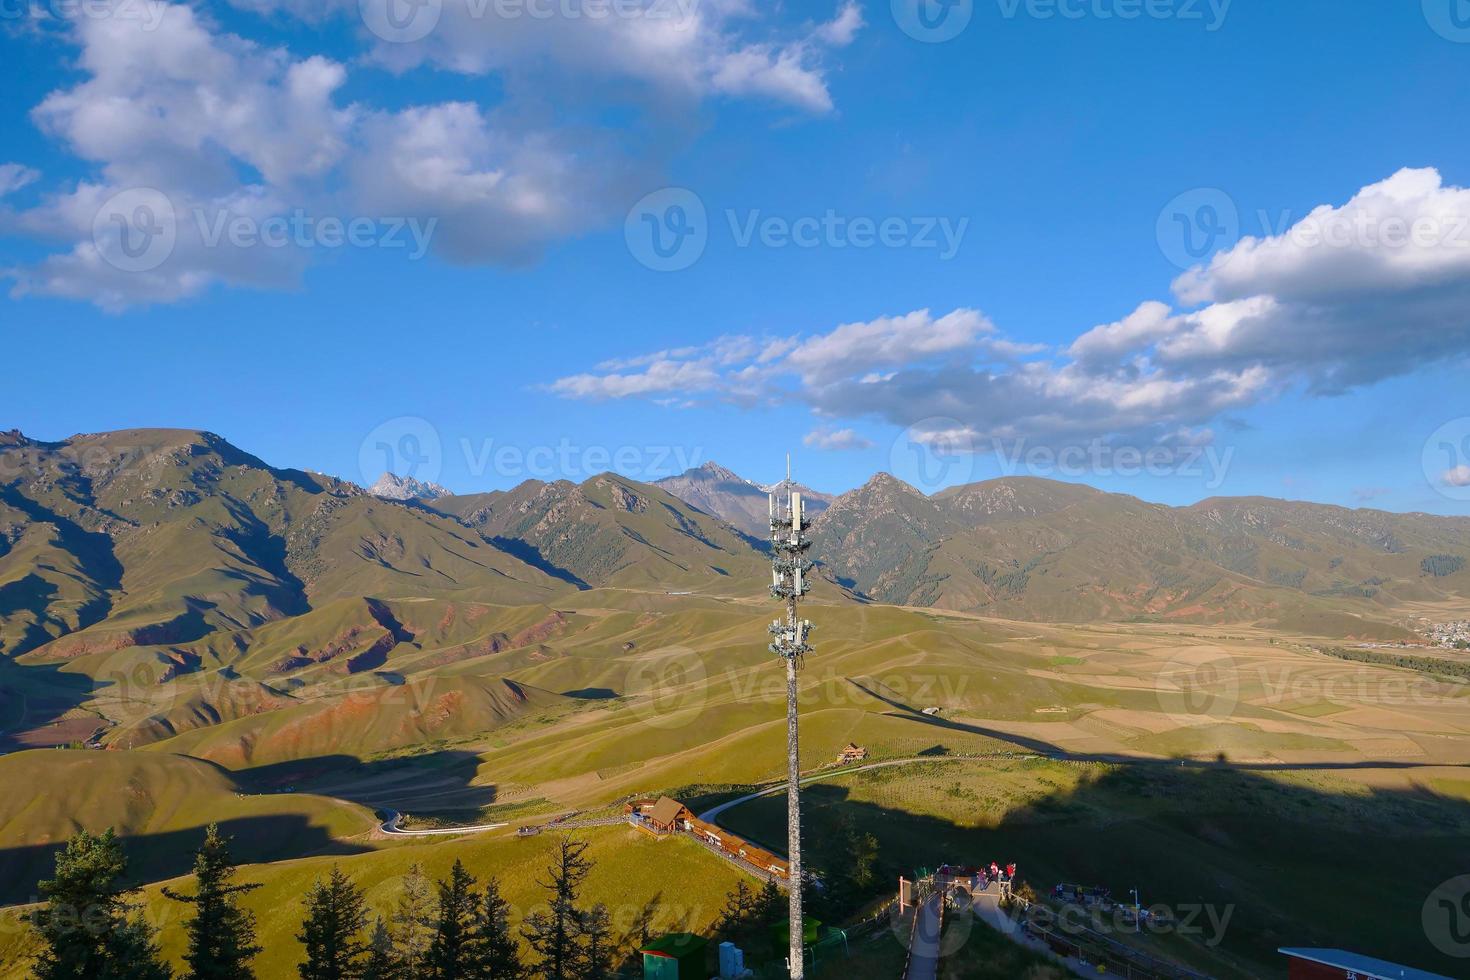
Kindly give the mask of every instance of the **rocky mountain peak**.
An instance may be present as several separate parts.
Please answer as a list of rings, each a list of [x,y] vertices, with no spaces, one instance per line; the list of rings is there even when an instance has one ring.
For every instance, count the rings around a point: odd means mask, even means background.
[[[451,491],[437,484],[419,480],[410,476],[400,476],[386,471],[367,491],[373,496],[393,500],[435,500],[454,495]]]

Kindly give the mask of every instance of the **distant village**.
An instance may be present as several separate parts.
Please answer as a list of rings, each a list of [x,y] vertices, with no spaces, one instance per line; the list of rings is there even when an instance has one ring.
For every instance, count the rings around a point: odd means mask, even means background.
[[[1470,647],[1470,620],[1461,620],[1444,623],[1433,624],[1429,627],[1428,634],[1432,644],[1439,647],[1465,649]]]

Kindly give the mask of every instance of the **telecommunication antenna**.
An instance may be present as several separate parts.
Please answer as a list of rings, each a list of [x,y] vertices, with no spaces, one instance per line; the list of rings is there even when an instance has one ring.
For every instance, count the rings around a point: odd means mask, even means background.
[[[802,871],[799,793],[800,778],[797,673],[811,647],[807,641],[813,624],[799,618],[799,601],[810,589],[807,576],[813,565],[804,555],[810,547],[801,494],[792,489],[789,453],[786,481],[774,488],[769,496],[772,560],[771,596],[786,603],[786,617],[773,622],[769,629],[773,639],[769,649],[785,662],[787,681],[789,910],[790,921],[789,974],[792,980],[801,980],[804,975],[804,938],[802,904]]]

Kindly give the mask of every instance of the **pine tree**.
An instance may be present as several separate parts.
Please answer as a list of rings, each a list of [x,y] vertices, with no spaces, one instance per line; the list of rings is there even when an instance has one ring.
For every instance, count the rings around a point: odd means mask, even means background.
[[[125,899],[131,890],[119,885],[126,868],[126,858],[112,828],[97,837],[80,831],[55,858],[55,878],[39,882],[39,891],[48,903],[30,918],[44,945],[34,970],[38,980],[167,980],[171,973],[161,962],[153,931]]]
[[[426,963],[429,975],[438,980],[459,980],[474,975],[478,959],[473,928],[480,902],[475,887],[476,881],[457,859],[451,870],[449,879],[438,883],[438,917],[436,931],[427,952]]]
[[[261,887],[257,884],[232,884],[235,868],[230,858],[227,840],[221,837],[217,825],[209,825],[203,843],[197,852],[194,869],[196,884],[195,895],[183,895],[165,887],[164,894],[171,899],[193,905],[196,913],[185,925],[188,943],[184,959],[188,965],[187,980],[251,980],[253,975],[248,962],[262,950],[255,943],[255,921],[253,915],[236,904],[234,896]]]
[[[394,964],[399,974],[407,980],[416,980],[427,973],[425,959],[435,928],[429,882],[418,864],[414,864],[404,879],[403,888],[392,915],[392,939]]]
[[[509,903],[502,897],[497,881],[492,878],[487,881],[485,890],[479,901],[473,926],[473,939],[479,969],[478,980],[521,980],[528,974],[521,962],[519,947],[510,930],[508,919]]]
[[[306,960],[297,967],[301,980],[357,980],[364,972],[364,955],[368,951],[361,934],[366,924],[363,895],[339,868],[334,866],[327,882],[317,881],[307,895],[307,916],[301,933],[296,937],[306,948]]]
[[[604,980],[611,975],[614,950],[611,939],[610,916],[605,904],[599,903],[590,910],[580,915],[578,925],[579,951],[575,973],[579,980]]]
[[[401,973],[397,962],[392,937],[382,918],[377,917],[368,944],[368,956],[362,975],[362,980],[405,980],[413,975]]]
[[[748,926],[755,910],[756,896],[743,879],[739,879],[735,889],[728,893],[727,900],[717,927],[722,933],[739,934]]]
[[[555,863],[547,869],[551,880],[538,883],[551,893],[548,911],[534,913],[526,918],[521,934],[541,958],[540,968],[546,980],[575,980],[580,953],[580,934],[581,920],[576,905],[579,890],[593,863],[583,856],[588,844],[567,837],[561,840]]]

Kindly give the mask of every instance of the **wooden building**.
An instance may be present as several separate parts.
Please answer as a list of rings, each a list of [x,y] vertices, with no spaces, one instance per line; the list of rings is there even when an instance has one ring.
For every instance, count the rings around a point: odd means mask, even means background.
[[[1336,949],[1302,948],[1282,948],[1277,951],[1289,958],[1288,980],[1451,980],[1445,976],[1394,964],[1359,954]]]

